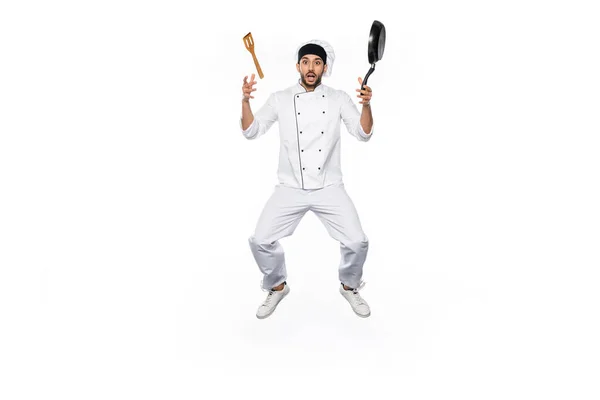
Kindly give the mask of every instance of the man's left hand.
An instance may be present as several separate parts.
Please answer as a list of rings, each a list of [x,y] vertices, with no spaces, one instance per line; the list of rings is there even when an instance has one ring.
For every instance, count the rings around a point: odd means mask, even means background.
[[[372,91],[370,87],[365,85],[363,90],[359,89],[355,90],[360,93],[356,96],[362,99],[359,103],[363,105],[364,106],[368,106],[370,103],[372,96]],[[359,77],[358,76],[358,81],[361,87],[362,87],[363,78]]]

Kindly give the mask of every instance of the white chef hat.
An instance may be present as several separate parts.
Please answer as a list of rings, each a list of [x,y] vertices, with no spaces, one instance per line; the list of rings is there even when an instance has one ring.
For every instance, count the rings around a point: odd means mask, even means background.
[[[302,47],[308,44],[315,44],[320,46],[325,50],[327,61],[326,59],[327,70],[324,74],[324,76],[330,76],[332,72],[332,69],[335,58],[335,54],[333,48],[328,42],[314,39],[307,42],[303,43],[296,49],[295,56],[295,61],[297,64],[298,60],[299,53]]]

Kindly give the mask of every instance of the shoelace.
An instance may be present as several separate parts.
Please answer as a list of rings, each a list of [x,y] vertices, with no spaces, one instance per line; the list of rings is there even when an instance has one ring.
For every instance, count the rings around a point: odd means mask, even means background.
[[[262,291],[267,292],[268,292],[268,294],[265,300],[262,305],[267,307],[270,306],[271,300],[273,299],[273,295],[275,291],[271,289],[264,289],[263,286],[264,277],[260,282],[260,287]]]
[[[273,298],[274,291],[273,290],[269,290],[269,295],[268,293],[267,297],[263,303],[263,306],[269,306],[271,301]]]
[[[362,305],[366,305],[366,303],[363,298],[362,298],[358,292],[353,291],[351,298],[353,302],[356,306]]]
[[[352,292],[352,296],[350,297],[355,305],[357,306],[361,305],[365,305],[367,304],[364,299],[360,296],[359,291],[365,286],[366,282],[362,281],[361,282],[358,287],[353,289]]]

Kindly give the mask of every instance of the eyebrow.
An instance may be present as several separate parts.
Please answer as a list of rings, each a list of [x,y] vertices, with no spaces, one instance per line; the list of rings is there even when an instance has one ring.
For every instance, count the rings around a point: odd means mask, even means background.
[[[321,57],[317,56],[316,55],[315,61],[318,60],[323,61]],[[305,59],[310,61],[310,59],[308,57],[304,56],[300,59],[303,60]]]

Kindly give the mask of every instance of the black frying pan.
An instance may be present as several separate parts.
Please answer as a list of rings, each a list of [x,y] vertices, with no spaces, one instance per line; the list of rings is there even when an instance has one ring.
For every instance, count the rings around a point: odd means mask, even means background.
[[[367,83],[368,78],[374,71],[376,62],[380,60],[383,56],[385,45],[386,32],[383,24],[379,21],[375,20],[372,24],[369,37],[368,48],[368,59],[371,66],[363,81],[361,89],[362,91]]]

